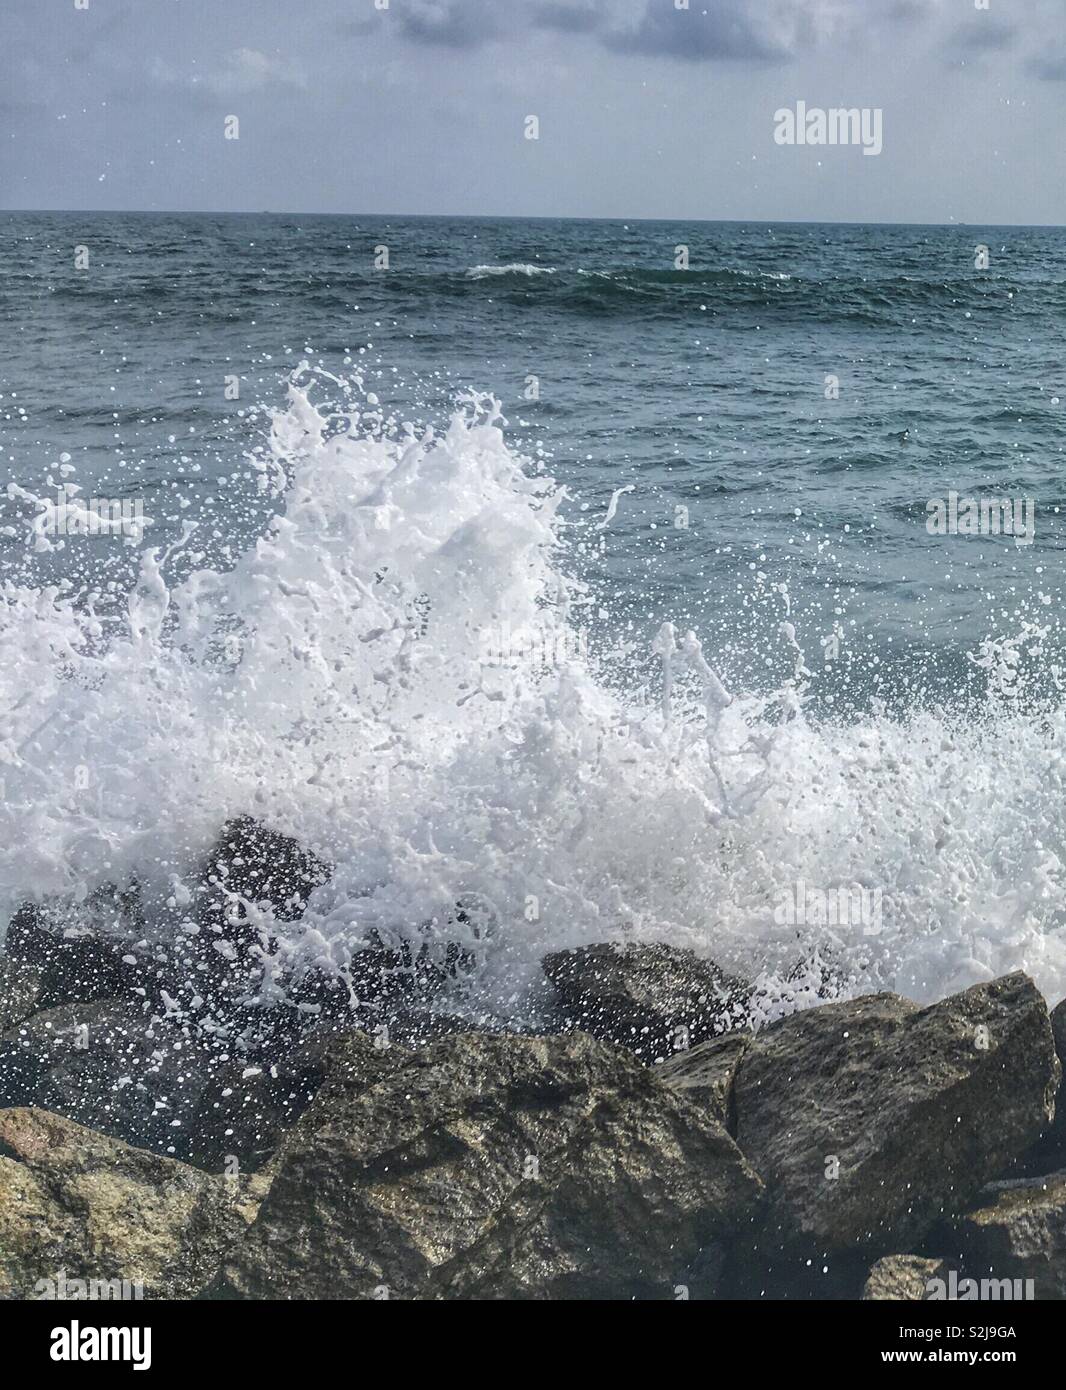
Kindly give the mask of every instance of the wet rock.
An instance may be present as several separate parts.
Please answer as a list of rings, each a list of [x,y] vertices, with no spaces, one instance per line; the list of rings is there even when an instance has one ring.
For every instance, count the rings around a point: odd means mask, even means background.
[[[311,1024],[316,1016],[339,1015],[349,1007],[348,992],[337,976],[313,971],[294,978],[289,973],[269,924],[293,922],[302,915],[311,892],[330,877],[331,867],[295,839],[271,830],[247,815],[227,822],[205,862],[191,902],[168,908],[174,919],[168,930],[174,947],[166,989],[184,1011],[198,1013],[232,1036],[261,1032],[266,1005],[291,995],[292,1012],[304,1013]],[[283,1028],[284,1009],[279,1006],[266,1026],[271,1030]],[[301,1021],[292,1017],[292,1032],[300,1032]]]
[[[995,1297],[1066,1300],[1066,1171],[1051,1175],[994,1185],[982,1205],[958,1218],[955,1224],[959,1261],[967,1276],[979,1280],[1011,1281],[1012,1288],[996,1290]],[[1013,1288],[1014,1281],[1034,1281],[1031,1290]]]
[[[736,1032],[703,1042],[686,1051],[680,1052],[655,1067],[659,1077],[697,1103],[706,1106],[726,1127],[731,1134],[736,1134],[736,1120],[733,1088],[738,1065],[751,1040],[751,1033]]]
[[[469,1034],[442,1040],[414,1054],[395,1047],[375,1057],[369,1040],[342,1044],[340,1072],[332,1073],[278,1155],[276,1177],[255,1223],[228,1260],[211,1294],[239,1298],[673,1298],[706,1252],[751,1219],[762,1186],[722,1127],[628,1055],[582,1035],[547,1038]]]
[[[231,962],[254,946],[265,946],[244,904],[268,908],[277,920],[290,923],[301,918],[311,893],[330,878],[332,867],[294,838],[270,829],[248,815],[233,819],[225,825],[204,867],[196,903],[196,919],[206,946],[213,949],[222,960]]]
[[[246,1187],[204,1174],[175,1161],[134,1149],[53,1114],[33,1109],[0,1109],[0,1299],[33,1299],[52,1296],[62,1279],[66,1297],[92,1296],[90,1283],[121,1281],[142,1285],[144,1298],[189,1298],[213,1273],[232,1244],[246,1228],[257,1204]],[[96,1297],[116,1296],[116,1289]]]
[[[353,994],[361,1003],[402,1006],[428,1002],[451,982],[470,970],[474,957],[456,942],[426,942],[416,949],[405,939],[392,946],[385,946],[376,935],[366,947],[354,954],[350,969]]]
[[[269,1052],[260,1058],[232,1059],[218,1070],[202,1093],[195,1116],[190,1120],[190,1161],[210,1171],[255,1173],[268,1163],[280,1143],[314,1101],[328,1075],[332,1087],[370,1085],[381,1073],[384,1055],[392,1049],[387,1032],[373,1040],[362,1033],[334,1033],[326,1030],[313,1034],[286,1054],[272,1058]],[[317,1113],[324,1113],[324,1100]]]
[[[36,1009],[47,1009],[74,1002],[83,1003],[142,992],[154,980],[158,968],[142,939],[143,926],[136,892],[122,893],[110,886],[81,903],[54,902],[42,905],[24,903],[9,924],[5,945],[6,956],[11,962],[37,970],[40,976]]]
[[[946,1268],[943,1260],[910,1255],[889,1255],[878,1260],[872,1267],[862,1293],[863,1301],[928,1301],[931,1281],[945,1278]]]
[[[710,1038],[744,1026],[750,986],[725,974],[714,963],[665,944],[603,944],[550,954],[541,963],[562,1004],[568,1026],[629,1049],[649,1064]]]
[[[1017,974],[970,989],[923,1010],[892,994],[873,995],[796,1014],[759,1032],[741,1058],[734,1083],[738,1144],[766,1182],[770,1193],[764,1249],[804,1247],[813,1252],[915,1248],[941,1212],[962,1210],[986,1182],[1003,1172],[1050,1121],[1060,1071],[1044,1001],[1028,977]]]
[[[1056,1111],[1054,1119],[1047,1131],[1026,1155],[1023,1169],[1027,1174],[1037,1175],[1050,1173],[1066,1167],[1066,1079],[1060,1085],[1056,1100]],[[1066,1000],[1062,1000],[1051,1012],[1050,1018],[1057,1056],[1066,1070]]]
[[[0,1040],[0,1106],[38,1106],[136,1146],[178,1157],[188,1157],[190,1119],[212,1072],[228,1054],[177,1020],[153,1015],[144,1005],[121,1000],[106,1000],[45,1010],[6,1032]]]
[[[41,990],[42,972],[34,966],[0,955],[0,1035],[21,1022],[37,1010]]]
[[[1057,1053],[1061,1061],[1066,1053],[1066,998],[1051,1011],[1050,1020]]]

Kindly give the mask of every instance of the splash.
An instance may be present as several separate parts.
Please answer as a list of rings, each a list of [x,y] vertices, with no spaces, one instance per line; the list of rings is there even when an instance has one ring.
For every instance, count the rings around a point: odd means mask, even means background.
[[[179,582],[169,577],[190,536],[142,552],[139,579],[119,616],[74,599],[64,587],[0,589],[5,661],[0,673],[0,921],[27,897],[88,899],[102,884],[136,881],[164,908],[158,931],[186,931],[197,869],[224,820],[249,813],[312,846],[337,867],[298,925],[266,922],[285,968],[348,971],[369,941],[425,943],[442,956],[458,942],[474,965],[454,986],[449,1006],[535,1020],[544,990],[538,961],[551,949],[606,940],[658,939],[689,947],[758,982],[763,1017],[826,997],[889,988],[921,1000],[1021,967],[1055,1000],[1066,992],[1064,704],[1042,651],[1048,628],[1028,623],[988,639],[973,659],[989,680],[981,710],[914,709],[901,718],[878,707],[848,723],[808,712],[809,673],[783,592],[777,637],[792,671],[779,690],[733,692],[697,636],[664,624],[652,643],[655,679],[636,689],[584,640],[589,596],[573,575],[573,527],[563,521],[564,492],[510,450],[498,403],[471,393],[442,432],[388,424],[372,396],[305,363],[289,382],[287,407],[273,414],[268,446],[248,455],[280,512],[230,572],[196,569]],[[810,904],[841,889],[877,895],[878,913],[816,913]],[[1043,698],[1025,698],[1025,669],[1034,662],[1045,672]]]

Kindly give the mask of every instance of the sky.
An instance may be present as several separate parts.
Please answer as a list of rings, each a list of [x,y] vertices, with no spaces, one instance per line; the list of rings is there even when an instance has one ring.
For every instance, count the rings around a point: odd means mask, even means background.
[[[1066,223],[1066,0],[284,0],[0,0],[0,206],[10,209],[133,209],[889,222]],[[774,113],[800,101],[809,107],[881,110],[884,148],[871,158],[856,146],[777,145]],[[527,139],[530,115],[538,119],[538,139]]]

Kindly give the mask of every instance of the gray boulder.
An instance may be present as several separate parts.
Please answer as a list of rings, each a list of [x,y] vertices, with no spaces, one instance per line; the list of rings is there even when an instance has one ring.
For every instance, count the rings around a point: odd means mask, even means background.
[[[1056,1103],[1055,1118],[1047,1131],[1026,1155],[1024,1170],[1029,1174],[1038,1175],[1054,1172],[1066,1167],[1066,1083],[1060,1082]],[[1066,1069],[1066,1000],[1062,1000],[1051,1012],[1050,1019],[1057,1054],[1062,1065]]]
[[[0,1105],[46,1109],[133,1145],[175,1157],[189,1157],[189,1126],[202,1092],[223,1057],[191,1028],[176,1020],[154,1015],[144,1004],[107,999],[86,1004],[69,1004],[33,1015],[0,1037]]]
[[[1066,1300],[1066,1171],[1051,1175],[995,1185],[980,1206],[957,1219],[956,1226],[961,1261],[968,1275],[976,1280],[1011,1281],[1009,1293],[1001,1285],[992,1296]],[[1031,1294],[1023,1287],[1027,1280],[1033,1280]],[[1023,1283],[1020,1290],[1013,1287],[1015,1279]]]
[[[862,1299],[869,1301],[928,1301],[931,1281],[945,1278],[946,1270],[943,1260],[935,1258],[929,1259],[911,1255],[890,1255],[880,1259],[872,1267],[862,1293]]]
[[[0,1109],[0,1299],[105,1297],[188,1298],[208,1279],[254,1215],[261,1193],[245,1185],[213,1178],[177,1162],[129,1147],[43,1110]],[[129,1291],[140,1284],[142,1294]]]
[[[985,1183],[1004,1172],[1050,1122],[1060,1073],[1045,1002],[1027,976],[1016,974],[971,989],[922,1010],[895,995],[881,994],[811,1009],[770,1026],[756,1036],[740,1060],[734,1085],[738,1144],[766,1182],[770,1194],[765,1242],[841,1251],[913,1249],[942,1213],[963,1210]]]
[[[112,997],[142,995],[157,973],[159,967],[141,939],[144,925],[137,890],[123,892],[109,885],[82,902],[54,901],[43,904],[24,903],[12,919],[5,938],[5,957],[11,964],[32,969],[39,975],[36,1009],[43,1010],[74,1002],[83,1004]]]
[[[656,1066],[656,1072],[659,1077],[697,1103],[706,1106],[725,1126],[732,1135],[736,1133],[735,1103],[733,1090],[737,1068],[752,1039],[751,1033],[736,1032],[703,1042],[688,1050],[679,1052]]]
[[[662,944],[627,943],[623,945],[605,944],[554,953],[544,958],[541,966],[556,991],[568,1026],[632,1051],[648,1064],[661,1061],[704,1040],[742,1027],[746,1021],[746,1004],[751,992],[750,986],[722,972],[713,962],[697,957],[694,953]]]
[[[720,1124],[627,1055],[585,1036],[539,1038],[471,1033],[445,1039],[413,1054],[395,1047],[376,1054],[366,1039],[340,1047],[337,1067],[278,1154],[274,1183],[254,1225],[235,1250],[208,1296],[284,1299],[423,1299],[674,1298],[721,1242],[751,1220],[762,1186]]]
[[[25,962],[15,960],[0,954],[0,1035],[29,1017],[37,1010],[43,977],[41,970]]]
[[[248,815],[230,820],[224,827],[203,868],[195,906],[196,921],[201,930],[204,947],[215,948],[215,957],[231,964],[252,946],[262,945],[240,901],[268,905],[278,921],[291,922],[300,919],[313,890],[330,879],[331,865],[296,840],[269,828]]]
[[[195,1116],[190,1123],[190,1161],[211,1171],[256,1172],[268,1164],[286,1135],[294,1129],[312,1102],[317,1102],[310,1131],[327,1124],[331,1108],[348,1104],[357,1093],[373,1084],[392,1064],[397,1050],[384,1034],[373,1039],[362,1033],[335,1033],[326,1030],[310,1035],[298,1046],[276,1060],[231,1059],[215,1073],[201,1095]]]

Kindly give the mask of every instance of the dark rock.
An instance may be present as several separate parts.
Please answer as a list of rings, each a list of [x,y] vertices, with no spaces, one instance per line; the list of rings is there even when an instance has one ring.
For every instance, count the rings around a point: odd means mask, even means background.
[[[5,945],[7,959],[40,972],[36,1009],[48,1009],[72,1002],[84,1003],[142,992],[156,972],[149,953],[137,944],[143,926],[136,893],[124,894],[109,886],[82,903],[53,902],[45,905],[23,904],[10,923]]]
[[[656,1073],[668,1084],[676,1088],[698,1104],[705,1105],[725,1126],[732,1135],[736,1134],[736,1119],[733,1089],[737,1067],[752,1038],[750,1033],[735,1032],[703,1042],[686,1051],[679,1052],[656,1066]]]
[[[535,1030],[513,1026],[505,1027],[495,1020],[484,1018],[473,1019],[463,1016],[406,1007],[389,1010],[382,1016],[385,1020],[384,1025],[374,1023],[377,1014],[367,1014],[368,1022],[358,1024],[376,1037],[410,1048],[417,1048],[447,1037],[470,1033],[540,1036],[544,1029]]]
[[[362,1004],[408,1004],[429,1001],[447,985],[469,970],[473,956],[454,942],[425,942],[417,950],[405,939],[393,947],[387,947],[376,937],[353,956],[350,968],[352,992]]]
[[[299,920],[314,889],[328,881],[333,868],[293,838],[270,829],[247,815],[227,822],[203,869],[196,907],[196,921],[209,941],[215,944],[229,942],[241,949],[262,943],[239,898],[258,906],[268,906],[276,920],[287,922]]]
[[[1066,998],[1050,1012],[1050,1020],[1057,1053],[1061,1061],[1066,1054]]]
[[[924,1258],[912,1255],[889,1255],[878,1260],[872,1267],[862,1293],[863,1301],[928,1301],[930,1281],[945,1278],[947,1271],[944,1262],[937,1258]]]
[[[179,1157],[189,1156],[189,1123],[214,1067],[227,1055],[180,1021],[151,1015],[144,1005],[112,1000],[66,1005],[34,1015],[0,1037],[0,1106],[33,1106],[56,1113],[138,1147]]]
[[[541,962],[563,1005],[569,1026],[631,1050],[647,1063],[657,1062],[704,1040],[742,1027],[746,1021],[745,1006],[751,987],[727,975],[711,962],[666,944],[631,944],[621,945],[605,944],[553,953]]]
[[[734,1083],[738,1143],[766,1182],[770,1193],[763,1256],[777,1244],[794,1252],[914,1249],[941,1212],[962,1210],[986,1182],[1003,1171],[1049,1123],[1060,1074],[1045,1003],[1027,976],[1017,974],[968,990],[923,1010],[890,993],[822,1006],[790,1017],[759,1032],[741,1058]]]
[[[1021,1170],[1030,1175],[1047,1174],[1066,1167],[1066,1080],[1060,1083],[1056,1100],[1055,1115],[1053,1122],[1025,1157]],[[1050,1018],[1057,1056],[1066,1070],[1066,1000],[1062,1000],[1051,1012]]]
[[[311,1104],[293,1126],[292,1143],[308,1141],[322,1131],[344,1127],[351,1110],[367,1091],[413,1056],[409,1050],[381,1035],[373,1037],[362,1031],[349,1031],[315,1038],[307,1049],[319,1074],[318,1084]]]
[[[338,1016],[318,1015],[309,1030],[293,1031],[283,1028],[265,1032],[254,1048],[219,1065],[212,1059],[209,1078],[182,1135],[187,1145],[180,1153],[186,1160],[209,1171],[259,1172],[269,1161],[283,1138],[313,1101],[328,1074],[336,1087],[338,1077],[350,1073],[376,1078],[386,1057],[396,1048],[421,1047],[445,1037],[473,1031],[503,1032],[497,1024],[479,1024],[449,1015],[381,1004],[373,1009],[349,1010]]]
[[[674,1298],[704,1253],[750,1220],[762,1187],[723,1128],[630,1056],[582,1035],[546,1038],[469,1034],[443,1040],[414,1055],[396,1047],[374,1058],[369,1040],[342,1044],[343,1072],[328,1079],[278,1154],[276,1177],[255,1224],[232,1254],[211,1294],[239,1298],[351,1299],[377,1297],[471,1299],[552,1298]]]
[[[0,1034],[17,1025],[37,1010],[43,976],[40,969],[25,962],[17,961],[0,954]]]
[[[0,1109],[0,1299],[115,1296],[92,1291],[113,1280],[142,1285],[144,1298],[189,1298],[208,1279],[253,1217],[259,1193],[251,1186],[214,1178],[172,1160],[138,1150],[39,1109]]]
[[[1066,1172],[1046,1176],[997,1184],[984,1195],[983,1205],[957,1218],[954,1224],[960,1265],[968,1276],[978,1280],[1034,1281],[1031,1294],[1024,1289],[996,1292],[995,1297],[1034,1297],[1039,1300],[1066,1300]]]
[[[269,1161],[283,1138],[312,1104],[328,1074],[336,1087],[344,1076],[353,1084],[357,1069],[357,1055],[362,1056],[367,1085],[378,1076],[382,1055],[390,1049],[386,1034],[373,1041],[364,1034],[321,1032],[312,1035],[287,1054],[271,1061],[269,1053],[260,1059],[232,1059],[217,1070],[203,1092],[189,1126],[189,1161],[210,1171],[257,1172]]]
[[[0,1037],[0,1106],[34,1106],[60,1114],[132,1145],[192,1163],[212,1171],[252,1172],[262,1167],[283,1135],[310,1103],[326,1073],[324,1060],[338,1035],[332,1024],[314,1021],[302,1028],[290,1028],[291,1013],[265,1014],[254,1041],[206,1031],[190,1018],[153,1012],[145,1003],[110,1000],[68,1005],[35,1014]],[[378,1047],[387,1047],[391,1040],[388,1028],[379,1028]]]
[[[158,1002],[166,993],[168,1003],[188,1017],[197,1016],[207,1029],[237,1039],[289,1033],[296,1039],[323,1018],[343,1016],[349,1009],[349,994],[339,977],[312,971],[291,979],[276,952],[278,943],[264,924],[271,917],[286,923],[299,917],[313,888],[328,878],[330,867],[291,838],[272,831],[246,816],[227,823],[204,865],[191,905],[159,900],[147,904],[156,934],[168,943],[154,948],[150,976],[140,994]],[[292,992],[285,1005],[275,1001]],[[145,968],[138,952],[138,970]]]

